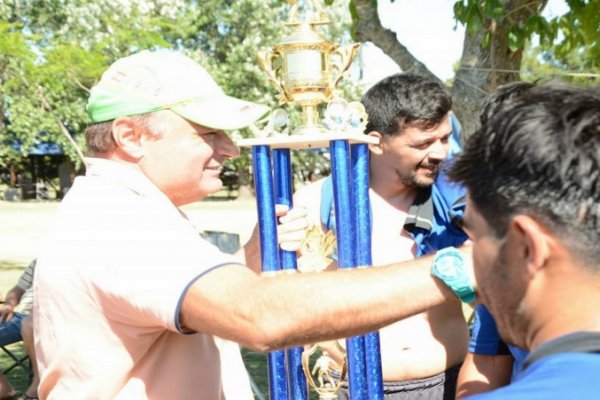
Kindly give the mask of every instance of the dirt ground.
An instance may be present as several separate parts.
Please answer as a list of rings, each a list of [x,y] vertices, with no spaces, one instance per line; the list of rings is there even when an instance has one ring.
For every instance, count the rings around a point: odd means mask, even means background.
[[[44,236],[51,222],[59,203],[55,201],[30,201],[14,202],[0,201],[0,295],[6,293],[16,282],[22,271],[37,254]],[[249,237],[256,222],[256,204],[254,199],[236,200],[207,200],[182,207],[200,231],[217,231],[235,233],[240,234],[240,242],[244,243]]]

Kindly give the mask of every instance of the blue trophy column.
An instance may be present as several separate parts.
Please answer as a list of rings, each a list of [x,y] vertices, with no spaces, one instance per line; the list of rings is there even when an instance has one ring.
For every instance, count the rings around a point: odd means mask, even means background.
[[[252,146],[252,153],[258,213],[258,221],[260,237],[262,266],[263,272],[276,272],[280,270],[279,257],[279,247],[277,241],[277,231],[276,226],[274,186],[272,172],[270,147],[266,145]],[[268,364],[270,396],[270,400],[288,400],[288,391],[284,351],[273,351],[268,354]]]
[[[289,149],[273,149],[275,178],[276,198],[276,204],[281,204],[286,205],[291,209],[293,205],[293,180],[291,172],[291,153]],[[303,371],[302,364],[303,347],[294,347],[286,351],[286,360],[288,383],[292,400],[306,400],[308,396],[306,378]],[[296,253],[279,249],[282,269],[294,271],[297,267],[296,257]]]
[[[354,191],[354,199],[357,233],[356,260],[356,265],[363,266],[372,266],[371,249],[371,222],[369,194],[369,152],[367,144],[351,144],[352,176]],[[381,361],[379,336],[378,332],[372,332],[364,335],[365,345],[365,356],[368,396],[368,400],[383,400],[383,385]]]
[[[356,253],[357,241],[354,196],[351,177],[351,160],[350,147],[347,140],[333,140],[330,144],[335,211],[337,235],[338,264],[339,268],[353,268],[357,266]],[[351,400],[368,400],[364,335],[346,339],[346,346],[349,380],[349,390]]]

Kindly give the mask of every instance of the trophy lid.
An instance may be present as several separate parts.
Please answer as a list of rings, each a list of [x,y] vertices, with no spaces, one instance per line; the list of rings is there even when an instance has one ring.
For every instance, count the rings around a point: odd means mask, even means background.
[[[313,24],[307,22],[303,22],[294,26],[296,27],[275,46],[276,50],[280,50],[289,47],[312,47],[316,46],[326,48],[330,48],[333,44],[313,28]]]

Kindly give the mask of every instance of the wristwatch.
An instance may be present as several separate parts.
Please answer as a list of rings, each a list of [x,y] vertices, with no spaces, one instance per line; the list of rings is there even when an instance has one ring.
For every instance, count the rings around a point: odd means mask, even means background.
[[[464,266],[463,254],[457,249],[453,247],[447,247],[436,252],[431,270],[432,275],[443,281],[456,295],[462,302],[468,303],[473,302],[476,298],[476,293],[470,282],[470,277],[466,272]]]

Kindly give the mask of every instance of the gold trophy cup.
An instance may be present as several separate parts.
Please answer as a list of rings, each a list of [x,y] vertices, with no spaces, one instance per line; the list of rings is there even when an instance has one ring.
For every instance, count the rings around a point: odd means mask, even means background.
[[[317,104],[332,100],[334,93],[334,89],[350,66],[361,44],[356,43],[345,46],[340,46],[325,39],[315,28],[319,25],[325,25],[330,23],[328,16],[311,2],[313,10],[311,18],[307,20],[299,19],[296,1],[289,1],[292,5],[288,21],[285,25],[292,27],[292,31],[278,44],[273,47],[257,52],[260,67],[266,72],[268,79],[274,83],[279,91],[279,104],[296,103],[302,107],[302,123],[294,130],[293,134],[308,134],[325,132],[324,128],[319,124],[318,119]]]

